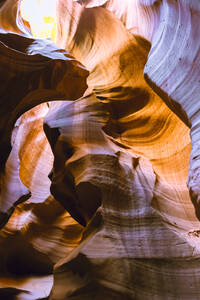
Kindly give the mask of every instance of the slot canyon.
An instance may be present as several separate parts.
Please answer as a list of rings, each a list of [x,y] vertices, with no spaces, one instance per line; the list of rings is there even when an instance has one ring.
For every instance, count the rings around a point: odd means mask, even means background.
[[[0,300],[192,300],[200,300],[200,0],[0,0],[0,253]]]

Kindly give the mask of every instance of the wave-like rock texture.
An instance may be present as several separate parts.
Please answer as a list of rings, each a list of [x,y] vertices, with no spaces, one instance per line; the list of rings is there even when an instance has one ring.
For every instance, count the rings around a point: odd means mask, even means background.
[[[197,68],[198,44],[195,40],[198,29],[194,20],[198,20],[196,2],[180,1],[132,1],[58,0],[57,7],[55,41],[57,48],[49,41],[35,40],[23,36],[3,33],[8,44],[2,42],[3,55],[16,56],[14,66],[1,62],[5,70],[3,89],[8,98],[11,91],[7,74],[15,74],[11,84],[16,86],[14,80],[22,75],[14,67],[18,62],[27,68],[32,60],[31,71],[26,73],[24,85],[19,78],[19,93],[12,94],[14,111],[6,106],[2,118],[7,123],[2,126],[2,133],[8,143],[12,135],[10,156],[6,151],[4,162],[5,168],[2,184],[3,197],[0,202],[7,214],[2,223],[3,227],[0,233],[0,275],[0,296],[22,300],[48,297],[53,300],[78,299],[84,300],[101,299],[167,300],[171,299],[200,300],[199,286],[200,254],[199,240],[200,228],[186,183],[191,148],[189,130],[191,116],[179,99],[172,96],[162,83],[164,76],[169,76],[170,88],[177,86],[176,92],[186,98],[188,93],[194,93],[194,88],[179,82],[188,74],[185,66]],[[20,20],[19,2],[7,0],[0,11],[0,23],[5,29],[25,35],[23,25],[31,30],[31,23]],[[176,57],[183,49],[182,42],[194,51],[191,56],[185,54],[183,63],[175,64]],[[9,28],[8,8],[15,3],[13,11],[18,17]],[[20,204],[22,192],[27,195],[29,190],[32,197]],[[34,94],[22,101],[21,93],[26,93],[36,89]],[[195,97],[185,104],[197,110]],[[77,60],[90,71],[87,81],[88,89],[82,97],[86,85],[85,80],[88,73]],[[179,24],[183,26],[186,35],[178,35]],[[46,97],[40,88],[51,89],[51,93]],[[46,62],[48,76],[42,70]],[[153,42],[151,46],[143,37]],[[172,25],[168,24],[170,15]],[[8,117],[8,111],[13,118]]]
[[[163,20],[155,30],[152,41],[152,47],[149,56],[148,62],[145,68],[144,72],[148,82],[162,97],[173,111],[191,128],[190,133],[192,144],[188,182],[191,197],[195,206],[197,216],[200,218],[200,189],[199,187],[200,179],[199,165],[200,167],[199,150],[199,99],[199,26],[199,16],[200,6],[199,1],[163,1],[160,7],[160,19]]]
[[[115,17],[101,7],[87,8],[68,2],[60,1],[60,10],[62,14],[59,21],[68,32],[58,31],[57,43],[67,48],[90,70],[88,96],[70,103],[53,105],[45,118],[45,130],[55,157],[51,178],[52,182],[51,191],[55,198],[60,201],[75,219],[86,227],[80,246],[56,265],[54,285],[50,299],[97,299],[101,298],[108,299],[189,299],[193,297],[199,299],[198,280],[195,274],[199,269],[198,263],[199,251],[198,240],[199,224],[196,218],[186,185],[190,148],[189,130],[148,86],[143,77],[143,73],[150,45],[141,38],[132,36]],[[102,23],[110,24],[103,33]],[[100,60],[101,55],[105,55],[105,59]],[[92,219],[96,207],[99,207]],[[68,21],[73,11],[73,18]],[[77,16],[80,22],[75,22]],[[69,33],[68,28],[74,28]],[[188,284],[183,287],[185,280]]]
[[[168,299],[172,298],[189,299],[193,293],[199,299],[197,292],[199,283],[195,275],[199,268],[198,261],[198,251],[184,237],[184,232],[167,227],[156,210],[151,207],[151,203],[156,194],[156,189],[161,182],[153,170],[151,163],[145,158],[130,153],[120,145],[115,143],[112,138],[106,135],[102,129],[109,121],[108,106],[99,102],[95,95],[89,95],[74,102],[58,105],[49,111],[45,119],[46,132],[53,147],[55,158],[53,171],[51,192],[80,223],[87,224],[81,243],[72,253],[56,265],[54,273],[54,285],[50,299],[109,299]],[[191,268],[187,275],[182,276],[187,268]],[[190,238],[195,237],[195,233],[191,232]],[[164,188],[160,188],[159,193],[164,192]],[[184,284],[186,276],[188,284]],[[59,134],[55,133],[59,127]],[[185,231],[185,236],[189,233]]]
[[[50,194],[50,181],[47,174],[51,171],[53,156],[43,130],[43,119],[49,109],[46,103],[38,106],[24,114],[18,122],[19,130],[17,139],[20,145],[19,149],[20,167],[20,178],[26,186],[31,192],[31,197],[25,202],[16,206],[14,211],[8,222],[1,231],[0,238],[1,257],[0,262],[0,288],[14,287],[29,292],[25,295],[19,291],[18,298],[22,300],[27,298],[32,300],[39,299],[49,295],[53,282],[52,273],[53,265],[57,262],[78,245],[82,234],[82,227],[73,220],[66,211]],[[7,289],[1,292],[8,293]],[[12,296],[8,294],[8,299]]]
[[[1,109],[0,114],[1,118],[0,125],[0,145],[1,149],[0,158],[1,180],[0,210],[1,212],[1,226],[3,226],[13,211],[14,207],[19,203],[26,200],[30,196],[28,190],[21,181],[19,176],[20,162],[19,156],[20,140],[24,141],[21,137],[21,127],[23,127],[18,119],[22,114],[33,107],[43,102],[62,99],[64,98],[71,99],[75,99],[83,94],[86,88],[86,78],[89,72],[83,67],[65,51],[58,49],[52,42],[48,41],[29,39],[15,34],[3,32],[0,35],[1,85]],[[11,137],[14,126],[15,127],[11,143]],[[14,124],[18,120],[18,124]]]

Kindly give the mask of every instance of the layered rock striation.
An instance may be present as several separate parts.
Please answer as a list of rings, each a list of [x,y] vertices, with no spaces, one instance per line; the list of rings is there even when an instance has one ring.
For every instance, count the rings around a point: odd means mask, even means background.
[[[1,179],[0,201],[1,223],[0,295],[13,299],[35,299],[47,298],[52,300],[79,299],[127,299],[148,300],[173,299],[200,300],[199,286],[200,254],[199,240],[200,230],[199,222],[198,151],[198,46],[199,11],[198,2],[182,0],[176,1],[120,1],[116,0],[100,1],[86,1],[58,0],[54,19],[46,16],[43,10],[44,19],[53,23],[54,33],[49,33],[54,41],[32,38],[34,18],[24,20],[20,10],[20,1],[7,0],[0,9],[0,23],[2,30],[0,34],[1,98],[2,107],[0,111]]]

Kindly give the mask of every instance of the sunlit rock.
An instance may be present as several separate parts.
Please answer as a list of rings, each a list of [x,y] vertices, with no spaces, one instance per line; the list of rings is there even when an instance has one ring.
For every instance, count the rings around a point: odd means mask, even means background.
[[[199,168],[200,164],[199,155],[199,103],[199,26],[200,17],[199,19],[199,1],[182,1],[162,1],[160,8],[160,24],[155,28],[152,40],[152,45],[147,64],[144,71],[145,76],[148,82],[152,87],[162,98],[173,111],[191,128],[190,132],[192,147],[190,158],[190,165],[188,177],[188,186],[190,190],[190,194],[195,207],[198,218],[200,218],[200,205],[199,207],[200,192],[199,185],[200,181]]]
[[[0,283],[0,295],[21,300],[48,298],[54,300],[77,299],[121,299],[154,300],[167,299],[199,300],[199,240],[200,232],[198,206],[198,171],[199,167],[198,144],[198,42],[199,8],[198,1],[111,0],[105,1],[85,0],[31,1],[14,1],[8,0],[0,8],[0,25],[3,29],[0,36],[2,60],[0,56],[2,89],[1,130],[1,162],[2,168],[0,205],[2,213],[0,240],[0,272],[2,276]],[[190,194],[186,183],[191,152],[189,179]],[[56,44],[42,38],[51,38]],[[192,138],[192,153],[189,131]]]
[[[22,131],[20,121],[15,126],[13,140],[11,141],[12,130],[17,119],[25,112],[35,106],[43,102],[62,99],[63,97],[69,99],[75,99],[82,95],[86,88],[86,78],[89,72],[64,51],[57,48],[54,44],[49,41],[37,40],[30,39],[14,34],[2,32],[0,35],[1,65],[1,109],[0,114],[1,118],[0,125],[0,134],[1,138],[0,143],[1,151],[0,155],[1,187],[0,203],[1,219],[1,227],[5,223],[16,205],[30,196],[28,191],[19,178],[20,161],[19,160],[20,142]]]

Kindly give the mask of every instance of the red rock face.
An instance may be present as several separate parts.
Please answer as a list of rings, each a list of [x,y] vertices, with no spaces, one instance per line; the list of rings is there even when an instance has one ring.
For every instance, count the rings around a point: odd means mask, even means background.
[[[197,2],[184,0],[174,1],[127,0],[87,1],[58,0],[54,15],[50,18],[42,3],[35,2],[42,21],[52,23],[51,31],[37,33],[34,27],[34,14],[29,13],[30,21],[20,10],[20,1],[6,0],[0,8],[0,92],[1,96],[0,121],[0,275],[0,299],[42,299],[61,300],[118,299],[155,300],[168,299],[199,300],[199,294],[199,180],[198,127],[199,119],[198,99],[199,51],[199,6]],[[44,35],[55,40],[39,39]]]

